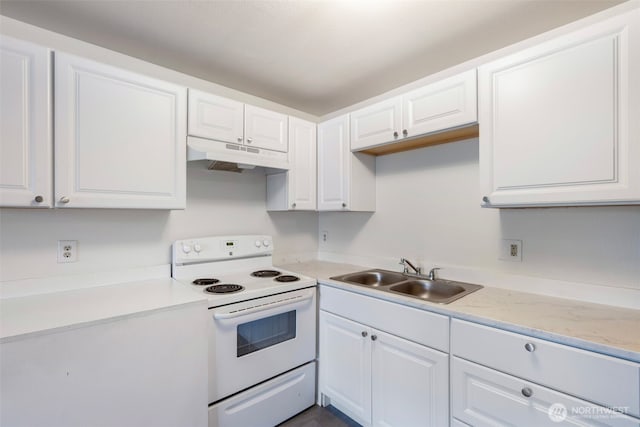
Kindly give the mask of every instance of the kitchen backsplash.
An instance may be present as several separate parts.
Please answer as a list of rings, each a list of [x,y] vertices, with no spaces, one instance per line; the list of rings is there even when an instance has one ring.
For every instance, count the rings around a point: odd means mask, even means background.
[[[439,264],[492,271],[498,274],[508,274],[640,290],[640,206],[588,207],[524,209],[482,209],[478,183],[478,140],[465,141],[385,156],[377,157],[377,209],[375,213],[320,213],[319,232],[328,231],[327,241],[319,241],[320,252],[387,258],[419,260],[428,268]],[[522,262],[513,262],[500,260],[502,239],[522,240]]]
[[[241,234],[270,234],[274,236],[275,247],[274,260],[289,262],[314,257],[317,251],[317,233],[318,216],[316,212],[268,213],[265,207],[266,189],[264,173],[260,171],[247,171],[242,174],[207,170],[204,162],[188,163],[187,194],[187,210],[177,211],[85,209],[0,209],[0,281],[90,273],[137,267],[144,267],[170,263],[170,246],[173,240],[210,235]],[[57,264],[57,240],[78,240],[78,261],[74,263]]]

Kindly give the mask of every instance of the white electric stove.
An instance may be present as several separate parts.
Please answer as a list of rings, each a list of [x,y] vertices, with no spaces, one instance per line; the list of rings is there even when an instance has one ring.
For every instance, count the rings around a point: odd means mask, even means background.
[[[172,275],[179,285],[205,296],[209,302],[209,427],[263,426],[271,427],[315,404],[316,308],[316,280],[311,278],[279,269],[272,265],[273,241],[269,235],[240,235],[197,238],[173,242]]]

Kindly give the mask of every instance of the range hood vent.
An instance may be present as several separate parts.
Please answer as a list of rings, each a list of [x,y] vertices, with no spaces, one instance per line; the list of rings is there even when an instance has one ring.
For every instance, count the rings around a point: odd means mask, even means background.
[[[247,168],[240,167],[242,166],[237,163],[230,162],[214,160],[209,164],[208,169],[211,170],[225,171],[241,173]],[[249,168],[254,169],[254,165]]]
[[[200,138],[199,137],[187,136],[187,143],[188,150],[187,155],[187,160],[191,161],[200,160],[213,160],[208,169],[215,170],[220,170],[240,172],[244,169],[251,169],[255,167],[261,167],[273,169],[289,170],[288,153],[245,146],[246,145],[228,143]]]

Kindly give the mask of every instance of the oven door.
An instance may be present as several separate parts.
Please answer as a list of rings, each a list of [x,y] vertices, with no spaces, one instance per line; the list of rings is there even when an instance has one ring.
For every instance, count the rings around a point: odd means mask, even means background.
[[[212,403],[315,359],[316,351],[316,288],[313,287],[210,309],[211,321],[209,345],[209,402]]]

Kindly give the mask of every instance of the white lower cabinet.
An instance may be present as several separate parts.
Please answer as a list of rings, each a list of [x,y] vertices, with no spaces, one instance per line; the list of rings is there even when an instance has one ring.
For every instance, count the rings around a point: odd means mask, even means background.
[[[451,358],[452,417],[457,421],[451,424],[455,426],[458,420],[475,427],[517,426],[522,427],[589,426],[636,427],[640,426],[640,420],[617,413],[612,410],[538,385],[456,357]]]
[[[11,338],[0,343],[0,395],[2,399],[0,425],[10,427],[115,427],[151,426],[158,427],[203,427],[207,425],[207,312],[205,304],[200,302],[89,323]]]
[[[451,367],[452,417],[473,426],[529,426],[533,427],[562,425],[573,426],[640,426],[640,419],[635,418],[640,414],[640,364],[520,334],[456,319],[451,321]]]
[[[447,354],[330,313],[320,310],[320,390],[323,404],[330,404],[365,426],[395,426],[400,427],[423,426],[443,426],[448,424],[448,358]]]

